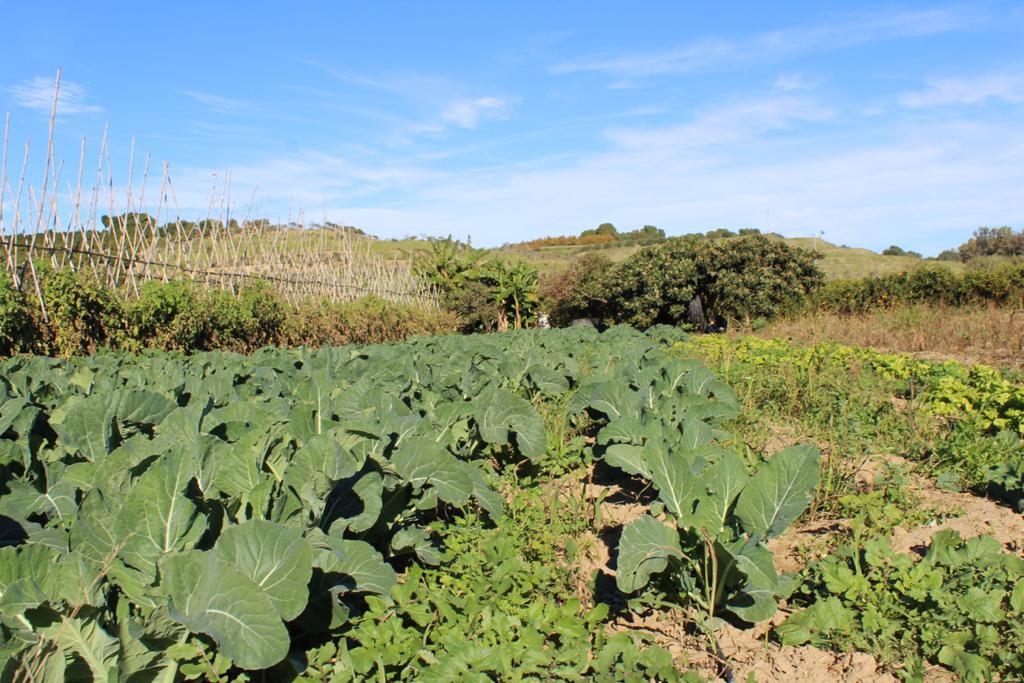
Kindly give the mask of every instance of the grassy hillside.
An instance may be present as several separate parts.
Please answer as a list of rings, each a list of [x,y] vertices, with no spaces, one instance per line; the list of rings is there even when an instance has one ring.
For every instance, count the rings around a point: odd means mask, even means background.
[[[885,256],[867,249],[835,245],[823,240],[811,238],[782,238],[787,244],[822,253],[821,266],[828,279],[858,278],[912,270],[925,262],[920,259],[906,256]],[[636,246],[613,247],[573,246],[557,246],[528,249],[518,245],[510,245],[496,250],[509,255],[518,255],[534,264],[543,272],[557,271],[564,268],[575,258],[584,253],[602,253],[617,262],[626,259],[641,248]],[[962,263],[929,261],[926,263],[949,267],[959,271],[963,269]]]
[[[908,256],[885,256],[867,249],[835,245],[825,241],[812,238],[783,238],[788,244],[819,252],[823,255],[821,266],[829,279],[857,278],[882,275],[912,270],[925,262],[921,259]],[[929,264],[949,267],[958,271],[963,270],[963,263],[940,261],[928,261]]]
[[[349,234],[346,240],[340,231],[329,231],[326,237],[317,232],[296,230],[269,233],[264,239],[273,239],[275,249],[291,253],[317,250],[331,252],[367,251],[389,259],[407,260],[430,249],[428,240],[413,237],[401,239],[378,239]],[[858,278],[907,271],[920,266],[925,261],[907,256],[885,256],[867,249],[835,245],[826,241],[812,238],[779,238],[791,245],[822,253],[821,266],[829,279]],[[583,253],[601,253],[615,262],[624,260],[641,249],[638,245],[616,246],[595,245],[577,246],[552,246],[529,248],[518,243],[490,250],[503,256],[521,258],[535,265],[542,273],[562,270]],[[964,269],[961,263],[930,261],[928,263],[952,268],[958,271]]]

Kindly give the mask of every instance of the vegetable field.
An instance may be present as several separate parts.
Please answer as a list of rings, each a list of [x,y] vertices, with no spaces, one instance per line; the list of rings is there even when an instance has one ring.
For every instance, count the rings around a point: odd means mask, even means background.
[[[810,680],[826,671],[850,680],[1018,680],[1024,673],[1024,566],[1019,505],[1024,486],[1020,384],[992,370],[926,363],[854,349],[687,337],[674,328],[655,327],[643,334],[626,326],[415,339],[397,344],[230,353],[103,354],[65,361],[25,356],[0,363],[0,649],[3,681],[347,680]],[[981,536],[956,520],[990,515],[998,532]],[[842,662],[854,654],[871,666],[863,676]],[[929,530],[921,543],[899,546],[922,529]]]

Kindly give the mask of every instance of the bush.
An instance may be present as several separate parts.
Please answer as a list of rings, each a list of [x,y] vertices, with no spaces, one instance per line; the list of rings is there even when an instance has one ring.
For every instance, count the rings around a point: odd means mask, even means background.
[[[585,318],[600,320],[607,320],[610,314],[608,297],[609,275],[614,269],[614,263],[604,254],[583,254],[571,264],[567,270],[545,276],[541,283],[542,306],[548,311],[551,323],[556,326],[566,326],[576,319]]]
[[[116,346],[125,332],[124,308],[120,299],[115,292],[88,275],[67,270],[58,270],[43,274],[43,291],[49,319],[49,331],[53,352],[64,357],[93,353],[99,348]]]
[[[570,311],[601,309],[606,319],[643,328],[658,324],[676,325],[688,322],[690,302],[699,294],[707,318],[719,321],[771,318],[796,308],[824,279],[815,262],[817,255],[762,235],[749,233],[742,236],[709,238],[697,235],[669,239],[662,244],[643,249],[606,274],[603,280],[596,275],[572,288],[562,297]]]
[[[258,283],[243,288],[237,297],[223,290],[209,290],[206,294],[210,319],[211,336],[210,347],[247,353],[279,340],[286,315],[284,303],[263,283]]]
[[[182,281],[144,283],[136,300],[123,302],[119,291],[108,288],[85,275],[68,271],[42,272],[43,290],[50,322],[46,323],[27,295],[11,287],[8,279],[0,277],[0,356],[26,352],[66,356],[89,354],[103,347],[136,352],[146,348],[188,352],[218,350],[248,353],[267,345],[302,345],[313,346],[375,343],[400,340],[415,335],[449,333],[458,329],[458,319],[454,313],[428,309],[416,304],[399,304],[372,297],[335,305],[306,304],[299,306],[289,305],[262,282],[246,287],[238,295]]]
[[[186,351],[207,348],[210,335],[210,316],[199,291],[189,282],[172,282],[168,283],[148,282],[140,289],[140,298],[128,306],[127,314],[128,326],[126,345],[136,347],[148,346],[166,350],[179,350]]]
[[[465,280],[460,287],[445,293],[442,297],[442,305],[445,310],[455,315],[458,321],[458,330],[464,333],[485,332],[493,331],[496,327],[500,310],[494,299],[491,287],[477,280]]]
[[[23,293],[13,287],[13,283],[6,274],[0,274],[0,355],[7,356],[22,352],[29,352],[35,347],[38,335],[31,308],[28,304]]]
[[[922,258],[922,255],[918,252],[910,250],[905,250],[896,245],[891,245],[891,246],[882,251],[882,255],[891,256],[907,256],[915,258]]]
[[[457,330],[458,322],[454,314],[443,311],[431,311],[417,305],[393,303],[373,296],[369,296],[352,302],[329,305],[308,305],[292,310],[285,320],[281,330],[281,344],[289,346],[305,345],[310,346],[357,344],[368,344],[402,340],[411,336],[449,333]]]
[[[697,291],[701,294],[706,312],[711,319],[748,321],[758,317],[770,319],[793,310],[803,303],[806,296],[816,290],[824,282],[824,276],[815,263],[819,256],[812,252],[790,246],[782,241],[756,234],[729,239],[702,240],[694,256],[698,271]]]
[[[689,303],[697,293],[698,270],[693,258],[699,241],[691,238],[673,238],[661,245],[643,248],[608,274],[605,293],[610,317],[614,322],[627,323],[639,328],[647,328],[657,324],[675,325],[685,321]]]
[[[373,296],[367,296],[355,301],[336,306],[338,324],[343,333],[346,343],[359,344],[368,344],[402,340],[412,336],[446,333],[454,331],[456,326],[455,318],[450,314],[439,311],[429,311],[419,306],[393,303]]]
[[[840,280],[828,282],[815,294],[814,303],[818,309],[845,314],[859,313],[890,306],[921,303],[953,306],[990,303],[1000,305],[1009,304],[1024,294],[1024,263],[1003,262],[989,267],[972,268],[959,275],[944,267],[922,267],[909,272],[852,280]]]
[[[286,305],[262,283],[244,288],[237,297],[227,291],[203,289],[187,282],[176,281],[168,283],[149,282],[142,287],[139,299],[127,306],[128,333],[124,341],[125,348],[135,350],[145,347],[153,347],[165,350],[193,351],[219,349],[241,352],[249,352],[278,340],[287,314]]]

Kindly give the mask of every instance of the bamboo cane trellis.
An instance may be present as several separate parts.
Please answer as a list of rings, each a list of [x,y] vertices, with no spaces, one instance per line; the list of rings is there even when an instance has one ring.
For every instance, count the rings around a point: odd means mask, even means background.
[[[239,292],[245,285],[261,280],[291,302],[312,301],[340,302],[371,294],[393,301],[436,307],[437,294],[416,275],[410,257],[385,258],[374,251],[374,239],[338,225],[307,223],[302,212],[282,225],[251,219],[253,202],[241,222],[231,216],[230,173],[222,181],[214,174],[205,218],[195,223],[181,219],[168,163],[164,162],[156,198],[149,189],[151,157],[146,156],[139,183],[136,178],[135,142],[133,138],[126,185],[122,189],[115,186],[106,130],[100,145],[95,181],[85,195],[86,144],[83,138],[75,182],[60,190],[64,164],[55,156],[53,140],[61,72],[57,73],[44,174],[38,194],[34,185],[26,182],[32,144],[26,143],[20,174],[15,181],[8,173],[10,114],[6,116],[0,163],[0,257],[13,286],[33,295],[47,316],[40,266],[47,262],[52,269],[69,269],[86,273],[131,297],[137,297],[143,282],[187,279],[199,285]]]

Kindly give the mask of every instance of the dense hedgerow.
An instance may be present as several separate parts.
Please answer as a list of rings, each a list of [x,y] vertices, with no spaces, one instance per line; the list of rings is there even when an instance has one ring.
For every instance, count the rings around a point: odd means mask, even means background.
[[[942,267],[922,267],[909,272],[851,280],[837,280],[826,283],[813,297],[813,303],[818,309],[841,313],[859,313],[882,307],[897,305],[921,303],[955,306],[982,303],[1001,305],[1012,303],[1024,295],[1024,262],[1010,262],[994,266],[973,268],[959,274]]]
[[[147,348],[188,352],[218,350],[248,353],[266,345],[313,346],[395,341],[418,335],[452,332],[458,325],[454,314],[411,304],[400,304],[369,296],[349,303],[290,305],[260,282],[245,288],[236,295],[226,291],[199,287],[187,282],[151,282],[141,285],[138,298],[128,298],[84,274],[62,270],[43,273],[42,291],[46,309],[45,317],[34,293],[17,290],[7,278],[0,282],[0,356],[29,353],[67,357],[93,353],[102,348],[136,351]]]

